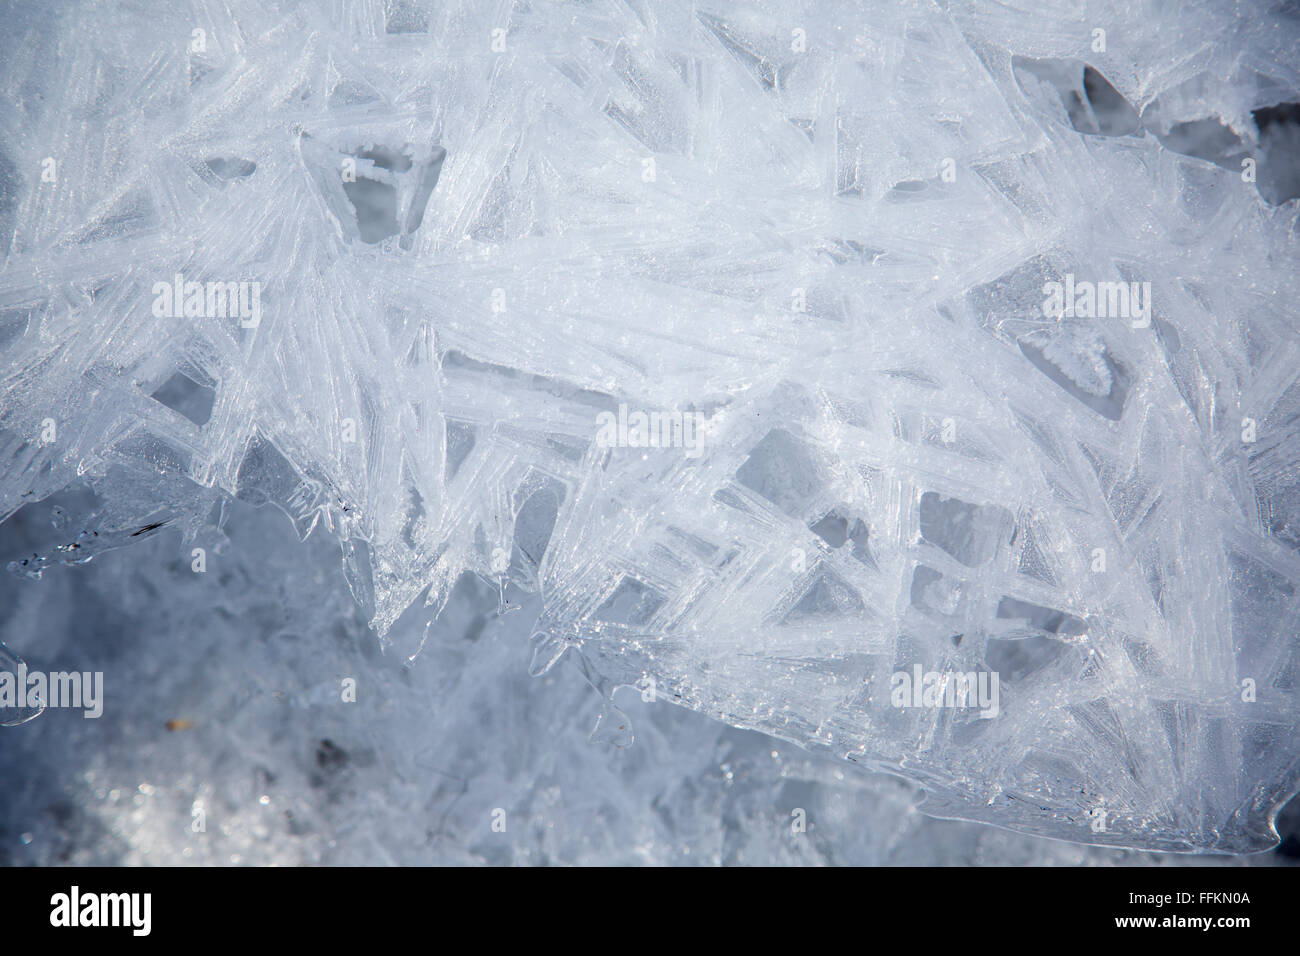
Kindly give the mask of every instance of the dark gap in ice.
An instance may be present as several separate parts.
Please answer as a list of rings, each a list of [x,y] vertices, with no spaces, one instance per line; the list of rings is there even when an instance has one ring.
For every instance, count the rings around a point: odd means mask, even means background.
[[[1252,111],[1252,117],[1260,133],[1265,134],[1274,124],[1291,125],[1300,125],[1300,102],[1282,102],[1269,107],[1262,107]]]
[[[428,202],[439,179],[446,155],[445,149],[437,147],[429,161],[425,164],[414,192],[409,209],[404,231],[408,235],[414,232],[421,226]]]
[[[986,563],[995,555],[997,546],[997,527],[1007,512],[998,507],[975,505],[956,498],[945,498],[934,492],[925,492],[921,497],[919,511],[921,536],[928,542],[935,545],[962,564],[972,567]]]
[[[1084,89],[1096,123],[1096,132],[1112,137],[1134,134],[1140,126],[1139,115],[1130,102],[1108,81],[1104,75],[1090,65],[1085,65],[1083,76]],[[1082,129],[1083,133],[1095,131]],[[1081,128],[1076,122],[1075,129]]]
[[[413,247],[412,234],[422,226],[428,202],[439,179],[446,154],[442,147],[434,145],[425,150],[406,143],[399,146],[370,139],[363,141],[363,145],[340,143],[338,136],[324,141],[304,132],[299,139],[303,158],[319,187],[328,208],[339,221],[346,236],[374,245],[401,233],[400,246],[406,251]]]
[[[1166,134],[1156,134],[1162,145],[1174,152],[1205,160],[1226,169],[1240,172],[1242,159],[1246,154],[1246,148],[1237,134],[1219,118],[1213,117],[1197,120],[1174,123]]]
[[[182,415],[196,425],[202,427],[210,419],[215,400],[215,389],[198,383],[182,373],[176,372],[151,394],[152,398]]]
[[[1012,59],[1013,71],[1027,98],[1041,102],[1042,93],[1037,93],[1036,82],[1054,88],[1073,128],[1084,134],[1114,137],[1135,134],[1141,125],[1137,111],[1101,72],[1089,65],[1076,60],[1048,59],[1040,60],[1016,55]]]
[[[873,568],[877,566],[868,544],[870,533],[869,526],[859,517],[854,522],[848,533],[848,538],[852,545],[851,553],[855,559]]]
[[[1065,645],[1055,639],[1041,635],[1022,639],[1010,639],[990,638],[987,643],[985,661],[990,670],[998,674],[1000,680],[1009,682],[1022,679],[1046,667],[1055,661],[1065,649]]]
[[[551,478],[544,487],[534,492],[520,509],[516,518],[514,539],[519,552],[531,565],[534,570],[539,567],[553,532],[559,509],[565,497],[565,488],[558,480]]]
[[[833,511],[811,525],[809,529],[822,538],[832,549],[839,549],[848,539],[848,520]]]
[[[1022,619],[1028,621],[1031,626],[1049,633],[1076,636],[1086,633],[1088,629],[1087,624],[1079,618],[1064,612],[1022,601],[1005,595],[1000,601],[997,610],[997,617],[1001,619]]]
[[[369,244],[375,244],[398,233],[397,212],[397,193],[395,188],[388,184],[358,176],[354,181],[343,183],[343,188],[354,209],[361,240]]]
[[[1289,860],[1300,860],[1300,795],[1289,801],[1278,814],[1275,823],[1281,841],[1276,849],[1278,855]]]
[[[1104,396],[1097,395],[1079,386],[1067,373],[1045,355],[1043,350],[1022,338],[1017,342],[1021,351],[1030,362],[1069,394],[1094,411],[1112,421],[1119,421],[1122,416],[1125,402],[1129,389],[1129,374],[1126,368],[1112,358],[1108,352],[1103,354],[1103,361],[1111,376],[1112,384],[1110,391]]]
[[[755,447],[736,473],[737,480],[766,499],[791,516],[801,515],[824,484],[821,472],[804,443],[784,429],[773,429]]]
[[[866,608],[860,594],[837,574],[828,570],[822,570],[816,578],[783,619],[783,624],[797,624],[810,621],[823,620],[839,617],[847,613],[862,613]]]
[[[381,146],[374,146],[357,152],[357,158],[371,160],[378,168],[396,172],[405,172],[410,170],[412,166],[412,161],[410,157],[401,151]]]
[[[633,626],[642,626],[649,622],[664,602],[664,597],[656,590],[636,579],[625,575],[615,590],[599,607],[592,616],[596,620],[606,623]]]
[[[914,570],[909,593],[911,606],[921,610],[933,611],[939,613],[946,613],[944,609],[930,600],[930,586],[944,580],[944,574],[928,566],[918,564]]]
[[[1271,107],[1264,107],[1253,111],[1252,116],[1259,130],[1261,155],[1257,171],[1257,187],[1262,197],[1271,204],[1278,205],[1300,197],[1300,102],[1283,102]]]

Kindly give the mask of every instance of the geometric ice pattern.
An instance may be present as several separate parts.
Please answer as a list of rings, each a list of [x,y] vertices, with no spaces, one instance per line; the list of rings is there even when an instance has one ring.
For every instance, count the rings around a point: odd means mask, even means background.
[[[571,653],[606,696],[620,685],[923,785],[927,812],[1076,841],[1167,850],[1252,851],[1275,843],[1272,815],[1296,789],[1300,610],[1300,371],[1296,213],[1267,118],[1300,96],[1300,22],[1286,4],[1247,15],[1210,5],[789,2],[330,2],[313,6],[237,0],[127,5],[101,30],[94,5],[17,5],[3,43],[0,107],[0,516],[82,484],[96,499],[58,542],[13,564],[28,576],[178,526],[190,545],[221,548],[224,500],[279,506],[305,535],[336,536],[353,594],[381,636],[414,604],[433,619],[465,573],[497,584],[504,615],[535,591],[543,606],[532,637],[535,673]],[[893,705],[895,674],[997,674],[999,711]],[[635,731],[611,703],[596,736],[626,746]],[[1047,290],[1063,283],[1098,294],[1053,313]],[[630,422],[613,446],[596,440],[603,414]],[[701,424],[699,448],[674,443],[685,415]]]

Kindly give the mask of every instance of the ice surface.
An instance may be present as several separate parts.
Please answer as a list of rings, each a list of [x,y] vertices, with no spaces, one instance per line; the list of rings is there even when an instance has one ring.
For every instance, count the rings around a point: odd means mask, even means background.
[[[0,350],[0,518],[70,495],[66,518],[11,557],[24,581],[125,545],[156,562],[163,539],[186,568],[202,548],[207,570],[151,596],[152,611],[174,616],[178,646],[193,615],[250,614],[203,591],[210,577],[272,573],[282,594],[248,622],[269,636],[292,630],[319,565],[287,556],[272,569],[226,538],[232,511],[260,505],[285,511],[300,536],[338,541],[349,592],[333,611],[371,624],[394,660],[430,670],[427,620],[446,627],[456,588],[489,586],[540,675],[566,656],[608,698],[621,686],[926,788],[925,812],[1076,841],[1146,849],[1248,851],[1273,844],[1272,815],[1296,787],[1300,600],[1300,375],[1291,107],[1300,97],[1300,22],[1288,5],[1170,10],[1164,4],[522,3],[230,3],[11,5],[0,15]],[[957,707],[895,707],[890,684],[913,670],[1000,676],[996,717]],[[504,659],[466,649],[439,663],[482,677],[457,682],[465,709],[439,708],[453,724],[510,697],[489,675]],[[182,664],[121,649],[119,676],[148,686]],[[607,703],[596,739],[626,746],[639,724]],[[1043,307],[1052,282],[1089,293],[1059,312]],[[236,682],[258,655],[221,659],[217,682]],[[523,747],[549,744],[561,706]],[[265,703],[238,718],[274,720]],[[328,646],[328,627],[298,640]]]
[[[39,583],[0,576],[0,628],[33,668],[104,670],[108,679],[104,717],[95,721],[55,709],[0,739],[0,865],[381,864],[986,864],[1125,865],[1180,862],[1271,863],[1278,857],[1180,857],[1039,840],[994,828],[932,819],[916,810],[916,792],[902,781],[856,772],[839,761],[622,690],[616,704],[635,725],[636,743],[624,748],[588,743],[602,703],[570,660],[537,679],[527,676],[524,653],[531,608],[498,616],[495,588],[471,574],[458,581],[441,617],[425,634],[422,614],[405,615],[389,633],[425,645],[414,667],[380,648],[350,598],[333,542],[321,535],[300,544],[289,526],[238,502],[228,510],[225,562],[240,559],[230,574],[195,575],[178,551],[180,534],[169,530],[68,573],[47,573]],[[42,503],[3,525],[1,536],[40,534],[51,509]],[[339,676],[357,677],[357,703],[339,705]],[[283,574],[288,564],[302,572],[288,591]],[[795,832],[796,809],[806,813],[806,831]],[[494,811],[504,811],[505,830],[493,831]]]

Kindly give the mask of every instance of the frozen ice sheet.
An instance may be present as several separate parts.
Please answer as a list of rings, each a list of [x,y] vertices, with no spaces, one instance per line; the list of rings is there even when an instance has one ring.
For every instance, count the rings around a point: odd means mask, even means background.
[[[1300,600],[1300,345],[1297,341],[1296,201],[1285,155],[1300,85],[1300,26],[1290,6],[912,3],[272,3],[11,4],[0,17],[0,519],[84,486],[94,499],[12,561],[26,579],[179,529],[182,560],[206,574],[247,574],[252,558],[224,543],[231,501],[282,509],[300,534],[338,541],[349,598],[395,659],[420,661],[423,630],[396,627],[405,612],[436,620],[467,573],[497,589],[499,611],[526,622],[535,674],[568,655],[606,697],[622,686],[925,787],[927,812],[1081,842],[1159,850],[1259,850],[1275,842],[1272,816],[1296,787]],[[277,567],[286,609],[299,606],[311,564]],[[953,695],[957,674],[985,690],[978,708]],[[625,746],[635,733],[613,716],[597,734]],[[154,600],[183,610],[194,595],[178,588]]]

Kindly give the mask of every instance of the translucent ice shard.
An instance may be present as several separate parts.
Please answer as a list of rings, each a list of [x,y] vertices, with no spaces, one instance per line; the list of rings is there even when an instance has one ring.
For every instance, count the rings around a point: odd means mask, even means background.
[[[0,727],[16,727],[35,719],[47,709],[45,703],[41,701],[38,694],[29,695],[27,683],[28,668],[23,660],[0,644]]]

